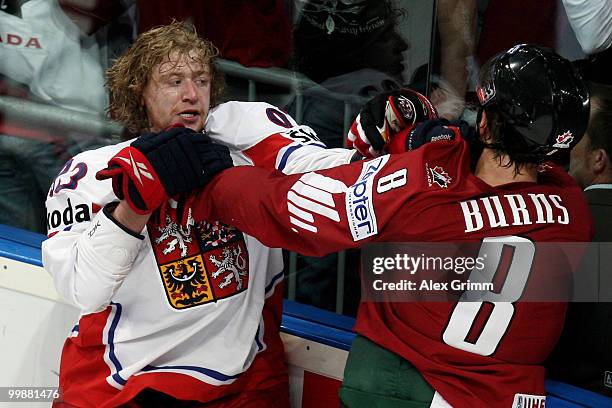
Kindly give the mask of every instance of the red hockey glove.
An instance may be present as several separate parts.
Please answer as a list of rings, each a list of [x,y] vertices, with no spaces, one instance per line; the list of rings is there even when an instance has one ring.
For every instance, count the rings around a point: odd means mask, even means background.
[[[429,119],[435,119],[439,116],[430,101],[423,95],[413,90],[405,88],[381,93],[366,103],[353,123],[347,135],[347,147],[354,148],[365,157],[371,158],[384,154],[383,150],[396,134],[402,130]]]
[[[133,211],[139,214],[151,213],[170,197],[206,185],[216,173],[233,165],[228,148],[221,145],[213,144],[208,136],[202,133],[197,133],[187,128],[172,128],[158,134],[146,134],[135,140],[130,146],[123,149],[108,162],[108,167],[98,172],[95,177],[100,180],[112,178],[113,191],[118,198],[127,201]]]

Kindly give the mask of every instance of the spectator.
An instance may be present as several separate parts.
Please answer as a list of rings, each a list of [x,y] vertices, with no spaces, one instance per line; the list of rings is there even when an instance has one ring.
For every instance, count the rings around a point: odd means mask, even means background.
[[[586,78],[595,82],[612,85],[612,80],[609,69],[612,63],[612,51],[610,47],[612,43],[612,2],[605,0],[563,0],[563,4],[567,13],[569,21],[582,49],[590,57],[584,62],[583,71]]]
[[[398,31],[398,22],[401,12],[391,0],[376,1],[366,0],[351,2],[313,0],[300,2],[301,6],[294,30],[294,69],[320,85],[304,91],[303,121],[314,129],[322,140],[332,147],[341,147],[343,142],[344,100],[330,98],[329,93],[334,92],[341,96],[362,96],[364,100],[380,92],[399,87],[404,81],[404,58],[402,53],[409,48],[409,44]],[[355,111],[362,103],[358,103],[354,107]]]
[[[0,18],[7,37],[3,45],[4,58],[0,61],[0,72],[11,79],[27,86],[34,97],[39,100],[76,111],[98,114],[104,113],[108,101],[104,88],[104,71],[109,60],[122,52],[132,38],[130,33],[120,30],[116,30],[127,37],[117,38],[108,32],[108,22],[116,19],[127,12],[128,7],[118,0],[84,10],[82,1],[76,0],[49,1],[45,0],[31,0],[23,2],[19,8],[0,11]],[[117,25],[125,20],[125,24],[129,25],[129,16],[125,16],[112,27],[117,29]]]
[[[3,41],[0,45],[4,56],[0,61],[0,75],[3,94],[25,98],[73,110],[102,116],[107,105],[107,96],[104,89],[104,70],[108,61],[130,41],[132,32],[130,1],[88,2],[77,0],[50,1],[46,0],[32,0],[9,3],[0,12]],[[50,184],[68,158],[87,147],[97,146],[107,142],[96,135],[77,135],[69,129],[51,129],[43,123],[25,123],[7,115],[0,115],[0,196],[0,222],[39,232],[45,232],[44,201]]]
[[[612,4],[606,0],[562,0],[571,25],[584,52],[589,55],[604,51],[612,46]]]
[[[612,304],[604,302],[590,303],[576,303],[570,304],[563,334],[559,343],[548,364],[548,372],[550,377],[612,397],[612,382],[606,379],[606,373],[612,372]],[[582,188],[590,208],[594,223],[595,231],[594,242],[612,242],[612,87],[591,83],[591,111],[588,129],[583,138],[571,152],[570,173]],[[612,294],[612,287],[601,287],[599,293]],[[611,273],[607,269],[600,273]]]
[[[465,97],[468,86],[470,71],[474,69],[474,57],[476,49],[477,8],[475,0],[439,0],[437,11],[437,34],[439,38],[438,44],[439,50],[439,78],[431,93],[431,101],[436,107],[441,117],[451,120],[460,118],[465,108]]]
[[[572,272],[567,262],[557,253],[550,259],[537,254],[533,242],[591,240],[592,223],[583,216],[588,207],[577,185],[562,168],[551,163],[539,167],[552,153],[571,148],[584,133],[588,120],[588,91],[568,61],[551,51],[535,46],[519,45],[495,57],[482,68],[479,90],[481,109],[478,126],[484,148],[471,174],[469,145],[457,135],[469,133],[427,121],[409,134],[407,148],[415,150],[402,154],[382,156],[372,160],[301,175],[283,176],[258,168],[232,168],[219,175],[186,205],[203,218],[219,218],[257,236],[264,243],[318,255],[376,240],[383,242],[483,241],[484,247],[501,249],[505,244],[514,247],[523,265],[510,268],[505,279],[522,285],[503,285],[499,291],[480,293],[493,309],[482,314],[483,301],[435,302],[361,302],[356,325],[357,336],[350,352],[340,393],[343,404],[352,407],[391,406],[428,406],[489,407],[544,406],[545,398],[543,361],[554,346],[564,321],[566,303],[522,302],[522,296],[536,289],[534,281],[550,287],[548,269],[567,275]],[[492,281],[502,257],[480,271]],[[256,187],[236,192],[231,186],[246,185],[253,179],[261,180]],[[548,201],[549,214],[544,218],[539,198]],[[573,140],[557,138],[567,133],[575,136]],[[522,217],[512,202],[519,199]],[[293,193],[303,196],[303,200],[293,200]]]
[[[339,146],[342,142],[337,132],[343,125],[343,100],[336,101],[335,108],[330,109],[334,101],[325,94],[325,90],[348,96],[371,97],[378,93],[402,86],[412,80],[410,87],[422,92],[426,92],[427,69],[419,69],[408,79],[403,55],[413,46],[427,48],[426,54],[430,54],[428,44],[411,44],[398,25],[405,15],[410,15],[413,20],[417,18],[404,3],[391,0],[379,1],[363,0],[351,2],[311,0],[295,2],[300,5],[294,36],[295,42],[294,69],[322,86],[305,91],[304,120],[311,125],[330,146]],[[436,46],[438,77],[438,87],[432,92],[432,100],[443,118],[456,119],[463,112],[465,92],[467,88],[470,61],[474,55],[476,32],[476,0],[444,0],[439,2],[436,12],[439,41]]]

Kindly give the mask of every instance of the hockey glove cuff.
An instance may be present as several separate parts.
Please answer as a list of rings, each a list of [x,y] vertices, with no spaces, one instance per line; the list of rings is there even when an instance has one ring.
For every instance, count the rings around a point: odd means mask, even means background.
[[[374,157],[384,153],[383,150],[400,131],[426,120],[435,119],[439,116],[431,103],[424,95],[407,88],[403,88],[382,93],[373,98],[364,105],[349,131],[347,137],[347,146],[356,148],[364,157]]]
[[[147,214],[153,211],[161,205],[168,197],[166,192],[163,187],[159,176],[152,165],[144,154],[134,147],[130,146],[123,149],[108,161],[108,167],[99,171],[96,175],[97,180],[103,180],[111,177],[114,194],[121,200],[126,200],[132,210],[139,214]]]

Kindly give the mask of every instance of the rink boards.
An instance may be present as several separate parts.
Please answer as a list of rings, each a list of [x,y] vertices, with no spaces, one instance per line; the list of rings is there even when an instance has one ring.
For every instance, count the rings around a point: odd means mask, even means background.
[[[55,291],[51,277],[42,269],[40,257],[40,244],[45,237],[34,233],[0,225],[0,351],[0,387],[30,386],[57,387],[60,354],[63,343],[78,316],[78,311],[61,300]],[[292,405],[296,408],[338,407],[337,390],[341,383],[344,366],[354,335],[351,330],[353,319],[292,302],[286,301],[283,315],[282,334],[290,376],[290,389]],[[547,381],[548,396],[546,406],[550,408],[593,407],[612,407],[612,399],[563,383]],[[30,407],[49,406],[49,403],[28,403]],[[7,407],[11,404],[0,402],[0,407]]]

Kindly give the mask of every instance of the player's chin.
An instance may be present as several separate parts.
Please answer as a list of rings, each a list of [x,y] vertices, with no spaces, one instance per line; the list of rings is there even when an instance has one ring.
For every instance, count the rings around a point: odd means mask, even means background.
[[[176,123],[193,130],[197,132],[201,131],[203,129],[204,125],[204,121],[201,116],[196,117],[198,118],[191,118],[187,119],[179,117],[175,122]]]

